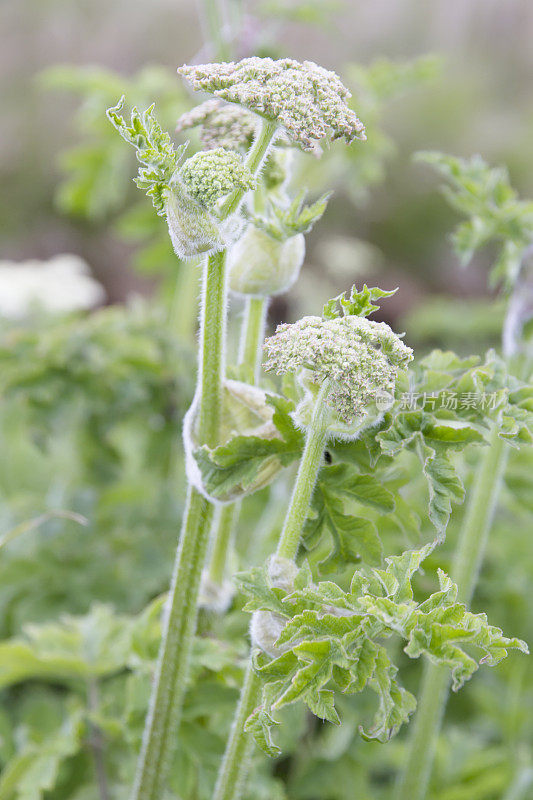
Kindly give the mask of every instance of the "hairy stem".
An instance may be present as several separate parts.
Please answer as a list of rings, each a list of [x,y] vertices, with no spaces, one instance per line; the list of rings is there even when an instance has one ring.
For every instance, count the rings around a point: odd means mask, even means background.
[[[238,364],[247,366],[249,382],[258,385],[261,363],[261,358],[268,302],[266,298],[258,297],[250,297],[246,299],[245,316],[239,344]]]
[[[322,459],[327,437],[328,424],[331,412],[325,402],[329,391],[329,384],[327,380],[322,386],[316,400],[312,420],[307,434],[305,446],[294,487],[277,548],[277,555],[292,560],[296,557],[301,535],[306,519],[319,470],[322,464]]]
[[[326,380],[318,394],[310,426],[307,433],[306,442],[288,509],[278,543],[277,555],[292,560],[296,557],[301,535],[307,516],[315,484],[322,462],[327,435],[330,412],[325,402],[329,391],[329,384]],[[249,735],[244,730],[246,720],[260,701],[260,682],[253,674],[252,665],[250,660],[219,774],[213,800],[240,800],[249,766],[251,744]]]
[[[263,119],[260,126],[253,143],[247,155],[245,163],[249,170],[255,175],[260,169],[277,132],[277,124]],[[237,210],[245,193],[244,189],[237,189],[231,194],[230,194],[221,207],[220,214],[221,218],[225,219]]]
[[[216,529],[214,532],[214,538],[209,567],[209,576],[214,583],[221,585],[226,575],[227,560],[229,551],[238,519],[241,505],[239,500],[232,503],[228,503],[222,506],[219,513],[215,518],[214,523]]]
[[[240,697],[226,749],[216,783],[213,800],[234,800],[242,795],[251,757],[252,743],[251,737],[245,730],[246,721],[259,702],[260,690],[260,682],[249,659],[247,665]]]
[[[104,753],[104,738],[100,727],[91,721],[89,724],[90,736],[90,748],[92,753],[94,768],[98,786],[100,800],[109,800],[109,792]],[[98,685],[95,679],[89,679],[87,686],[88,707],[91,714],[97,714],[100,708]]]
[[[201,326],[202,334],[199,379],[200,398],[198,426],[198,437],[200,442],[214,448],[219,444],[218,440],[222,408],[226,330],[226,284],[225,251],[220,251],[209,256],[204,281]]]
[[[156,800],[162,796],[168,763],[179,724],[191,649],[197,618],[197,601],[202,571],[205,561],[213,508],[195,489],[189,488],[163,629],[162,639],[133,793],[134,800]],[[225,253],[216,253],[207,259],[204,277],[200,350],[201,354],[197,388],[199,395],[199,440],[215,447],[217,443],[222,401],[222,385],[224,374],[225,310]]]
[[[268,302],[266,298],[259,298],[247,297],[245,314],[240,334],[238,362],[240,366],[246,366],[248,370],[248,378],[255,386],[258,382],[261,363],[261,357]],[[228,554],[234,535],[240,513],[241,505],[240,500],[224,505],[214,519],[212,539],[213,543],[209,567],[209,576],[216,584],[221,584],[225,576]]]
[[[474,593],[503,479],[509,447],[498,435],[498,428],[496,424],[491,434],[490,443],[483,455],[483,459],[476,476],[471,497],[465,515],[451,570],[451,578],[458,586],[458,600],[468,605]],[[396,788],[396,800],[421,800],[425,797],[431,773],[437,740],[445,710],[450,684],[449,670],[443,666],[426,663],[424,671],[422,686],[415,717],[412,727],[407,759]]]

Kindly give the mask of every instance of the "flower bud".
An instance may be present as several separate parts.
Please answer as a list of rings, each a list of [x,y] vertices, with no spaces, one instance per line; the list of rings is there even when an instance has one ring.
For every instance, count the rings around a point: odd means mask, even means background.
[[[202,254],[207,254],[227,247],[237,239],[242,229],[242,221],[239,215],[234,215],[223,221],[216,216],[216,203],[237,188],[245,190],[255,187],[255,179],[245,165],[240,154],[221,148],[210,151],[197,153],[176,169],[169,183],[165,207],[170,236],[176,253],[179,258],[185,259]]]
[[[257,387],[233,380],[226,380],[224,384],[223,404],[220,437],[221,444],[237,436],[256,436],[266,439],[280,438],[279,432],[272,421],[273,409],[266,401],[266,393]],[[184,419],[183,432],[187,476],[190,483],[212,503],[227,503],[254,492],[270,483],[281,470],[283,466],[279,458],[273,455],[266,460],[251,485],[238,484],[227,490],[217,492],[216,496],[211,493],[206,485],[194,453],[204,444],[199,441],[196,428],[198,419],[199,404],[196,396]]]
[[[253,645],[260,648],[269,655],[275,658],[284,651],[275,645],[286,623],[286,619],[280,615],[267,610],[258,610],[253,613],[250,626],[250,633]],[[294,583],[298,570],[296,564],[288,559],[274,555],[267,562],[268,579],[272,587],[281,589],[288,594],[294,589]]]
[[[279,374],[291,372],[297,375],[306,395],[294,416],[304,428],[308,425],[320,386],[327,380],[330,384],[330,391],[326,401],[332,412],[330,434],[353,439],[362,428],[376,423],[387,406],[386,398],[393,397],[397,374],[412,358],[412,352],[386,323],[378,323],[357,315],[349,315],[344,317],[324,320],[319,317],[306,317],[290,325],[279,325],[274,336],[266,340],[265,347],[268,356],[265,366],[266,370],[274,370]]]
[[[276,647],[275,644],[279,637],[286,623],[286,619],[280,615],[267,610],[261,610],[253,612],[250,625],[250,635],[253,646],[259,648],[275,659],[282,653],[281,649]]]
[[[176,254],[181,259],[188,259],[198,255],[212,252],[224,248],[224,240],[222,227],[211,213],[190,196],[178,181],[174,181],[166,199],[166,215],[170,237]]]
[[[305,254],[305,242],[303,234],[297,234],[284,241],[280,241],[250,224],[241,239],[231,248],[228,254],[229,288],[234,294],[258,296],[262,297],[280,294],[288,290],[296,281],[303,263]]]
[[[198,152],[186,161],[179,171],[179,178],[188,194],[206,208],[213,208],[219,200],[238,188],[244,191],[255,188],[256,182],[254,177],[246,166],[240,154],[236,152],[222,148],[218,148],[205,152]]]
[[[210,576],[208,570],[204,570],[202,574],[200,588],[198,603],[199,608],[219,614],[225,613],[230,606],[235,593],[235,587],[231,581],[225,580],[220,584],[214,581]]]

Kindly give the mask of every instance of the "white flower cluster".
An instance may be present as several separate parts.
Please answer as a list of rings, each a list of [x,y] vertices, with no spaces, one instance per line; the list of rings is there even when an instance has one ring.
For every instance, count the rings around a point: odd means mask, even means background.
[[[91,275],[89,267],[79,256],[71,254],[61,254],[47,261],[31,260],[20,262],[0,261],[0,317],[13,320],[22,319],[35,310],[56,314],[93,308],[105,300],[105,289]]]
[[[255,179],[244,163],[239,153],[221,148],[204,152],[198,152],[184,163],[179,172],[179,177],[188,195],[205,207],[210,208],[214,206],[218,200],[238,188],[246,190],[255,188]]]
[[[364,126],[347,104],[350,94],[337,75],[309,61],[301,63],[289,58],[277,60],[267,58],[251,57],[240,61],[187,66],[186,64],[177,71],[190,81],[195,90],[208,92],[228,102],[242,106],[284,128],[290,139],[304,150],[320,152],[318,141],[344,137],[349,144],[356,138],[365,139]]]
[[[379,393],[393,393],[398,370],[412,359],[412,350],[404,344],[386,323],[378,323],[359,316],[349,316],[328,320],[311,316],[303,318],[296,323],[279,325],[274,336],[265,341],[266,358],[265,369],[281,374],[287,372],[298,372],[302,369],[310,370],[312,382],[321,385],[326,379],[331,382],[328,403],[343,421],[349,423],[364,415]]]
[[[242,108],[234,105],[225,103],[218,99],[213,98],[186,112],[179,118],[176,127],[178,133],[201,125],[200,140],[205,150],[212,150],[219,147],[236,150],[247,149],[252,142],[257,125],[257,120],[254,115]]]

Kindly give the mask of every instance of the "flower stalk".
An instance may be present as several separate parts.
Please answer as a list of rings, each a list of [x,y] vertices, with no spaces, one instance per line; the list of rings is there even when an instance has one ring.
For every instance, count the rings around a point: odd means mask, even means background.
[[[262,343],[264,338],[268,300],[264,298],[249,297],[246,301],[245,315],[242,326],[239,344],[238,365],[247,368],[247,378],[251,384],[258,385],[261,362]],[[226,571],[228,556],[240,514],[241,502],[237,501],[223,505],[219,513],[214,519],[212,539],[213,543],[209,566],[209,578],[216,585],[221,586],[226,576]]]
[[[249,381],[255,385],[258,385],[261,363],[262,345],[264,338],[268,300],[262,297],[248,297],[246,301],[244,323],[239,345],[238,364],[247,367]]]
[[[328,434],[328,423],[332,414],[326,403],[330,389],[330,383],[326,380],[322,386],[317,397],[312,419],[307,433],[304,451],[300,463],[296,480],[276,552],[277,556],[293,561],[296,557],[301,535],[309,509],[313,492],[321,465]]]
[[[236,800],[241,797],[249,768],[253,744],[252,738],[245,728],[246,721],[258,704],[260,696],[260,681],[253,668],[251,658],[249,658],[247,664],[239,701],[233,721],[224,756],[218,776],[212,800]]]
[[[318,395],[311,423],[308,429],[305,446],[275,556],[291,561],[295,561],[302,532],[307,517],[314,488],[323,459],[323,455],[328,435],[328,423],[331,413],[325,402],[331,387],[326,380]],[[242,690],[216,784],[213,800],[237,800],[241,797],[249,765],[252,742],[251,736],[245,730],[246,721],[260,701],[260,682],[254,671],[250,657],[247,665]]]

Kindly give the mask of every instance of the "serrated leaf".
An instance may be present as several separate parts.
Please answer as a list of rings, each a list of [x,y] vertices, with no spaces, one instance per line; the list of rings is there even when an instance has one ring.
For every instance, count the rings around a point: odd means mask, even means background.
[[[374,523],[369,520],[344,513],[343,499],[332,491],[325,488],[319,484],[316,491],[314,501],[314,507],[317,513],[315,518],[307,521],[304,534],[304,540],[307,545],[312,547],[316,546],[318,540],[326,533],[330,534],[332,542],[331,552],[322,563],[324,568],[331,569],[339,564],[347,564],[357,562],[362,558],[366,563],[373,564],[380,563],[382,556],[382,546]]]
[[[136,108],[132,108],[130,123],[127,123],[121,113],[124,106],[124,95],[116,106],[108,109],[106,113],[109,120],[124,140],[134,147],[140,164],[138,176],[135,180],[138,187],[144,189],[147,195],[151,197],[154,207],[159,215],[164,215],[166,195],[169,190],[171,178],[184,156],[187,144],[181,145],[176,149],[173,144],[169,134],[163,130],[153,115],[154,104],[140,114]]]
[[[271,757],[275,757],[281,753],[281,748],[272,740],[272,729],[279,724],[270,713],[262,707],[258,707],[247,719],[245,725],[245,731],[252,735],[256,743],[265,753]]]
[[[330,299],[324,306],[322,315],[324,319],[334,319],[341,316],[348,316],[353,315],[367,317],[375,311],[379,309],[380,305],[374,305],[374,301],[386,297],[394,295],[397,289],[389,291],[382,290],[377,287],[368,287],[365,283],[363,289],[358,292],[354,284],[348,297],[343,293],[334,298]]]
[[[471,676],[480,664],[494,665],[507,655],[509,649],[528,650],[523,641],[505,637],[500,629],[489,625],[485,614],[473,614],[456,601],[457,588],[443,571],[438,571],[439,589],[420,603],[415,600],[411,581],[436,544],[430,543],[419,549],[388,558],[385,569],[360,569],[354,573],[349,593],[329,581],[305,586],[282,598],[287,622],[277,642],[283,654],[269,663],[265,654],[256,669],[263,683],[261,708],[270,716],[273,710],[301,700],[317,715],[337,723],[334,692],[355,693],[369,687],[377,693],[379,700],[377,712],[371,727],[360,729],[364,738],[388,741],[408,719],[416,704],[414,697],[398,684],[396,668],[380,641],[395,633],[405,643],[404,652],[412,658],[422,655],[450,670],[455,691]],[[478,660],[464,648],[481,650]]]
[[[71,708],[69,716],[65,718],[55,730],[47,731],[46,735],[36,741],[29,741],[8,762],[4,767],[0,779],[0,800],[11,800],[14,796],[18,800],[40,800],[55,787],[62,763],[77,753],[82,746],[83,727],[80,710]]]
[[[304,205],[306,191],[300,191],[288,206],[280,204],[271,198],[268,202],[263,216],[254,216],[251,220],[254,226],[265,232],[274,239],[282,242],[294,236],[310,232],[315,224],[323,215],[326,209],[331,193],[326,193],[313,203],[309,205]]]
[[[382,513],[388,513],[393,511],[395,507],[394,499],[392,493],[381,484],[377,478],[370,474],[360,474],[350,465],[345,463],[323,468],[320,474],[320,481],[322,485],[334,491],[339,495],[376,509]]]
[[[262,566],[238,573],[235,577],[235,581],[241,591],[251,598],[245,607],[246,611],[265,610],[271,611],[288,617],[287,610],[282,601],[283,596],[286,594],[283,590],[274,588],[269,579],[266,566]]]
[[[424,463],[424,473],[428,481],[429,493],[429,517],[441,536],[444,534],[451,514],[452,502],[462,503],[465,495],[464,487],[456,471],[446,456],[433,454],[428,447],[424,451],[426,457]]]
[[[453,237],[454,246],[463,264],[467,264],[478,249],[493,241],[499,246],[499,252],[490,274],[490,285],[503,284],[505,291],[511,291],[518,277],[525,249],[533,237],[533,203],[519,200],[516,193],[510,184],[507,169],[500,167],[490,168],[478,154],[470,159],[463,159],[435,152],[417,153],[416,158],[437,168],[450,182],[450,186],[445,186],[443,192],[450,205],[469,219],[458,226]]]
[[[376,739],[383,743],[389,741],[403,724],[407,722],[416,707],[416,700],[414,696],[399,685],[396,679],[397,668],[392,665],[384,648],[380,647],[377,652],[375,669],[370,685],[379,696],[379,706],[371,727],[369,728],[360,727],[361,736],[366,740]]]
[[[95,605],[89,614],[81,617],[65,616],[61,622],[26,626],[25,631],[26,638],[9,640],[0,643],[0,686],[6,686],[34,678],[68,681],[104,676],[118,671],[126,666],[130,657],[133,625],[132,618],[115,615],[108,606]]]

